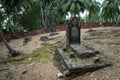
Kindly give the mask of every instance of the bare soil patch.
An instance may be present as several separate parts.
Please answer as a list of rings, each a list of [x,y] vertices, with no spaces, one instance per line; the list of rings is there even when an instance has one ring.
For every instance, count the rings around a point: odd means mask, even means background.
[[[82,29],[82,37],[81,35],[82,44],[87,45],[96,49],[100,51],[100,53],[108,57],[105,58],[108,60],[108,61],[113,63],[113,65],[109,67],[93,72],[86,73],[86,74],[78,76],[73,79],[69,79],[72,80],[120,80],[120,27],[102,27],[100,28],[93,28],[93,29],[89,31],[89,29]],[[47,62],[43,60],[39,61],[36,61],[31,63],[15,65],[10,62],[3,64],[5,63],[0,63],[1,64],[0,69],[0,80],[63,80],[63,77],[62,79],[58,78],[57,73],[58,75],[59,71],[53,64],[53,60],[52,59],[48,61]],[[48,36],[49,34],[49,33],[47,34],[40,35],[34,36],[32,36],[32,40],[29,42],[24,46],[23,45],[23,38],[21,39],[12,40],[9,44],[15,49],[18,50],[25,52],[27,54],[32,54],[33,51],[43,46],[44,45],[40,45],[44,42],[40,41],[39,42],[40,36]],[[1,53],[0,59],[4,57],[6,58],[7,53],[8,55],[6,47],[3,45],[1,46],[0,47],[0,55]],[[60,32],[59,36],[62,36],[62,38],[61,40],[65,39],[65,31],[61,31],[63,32]],[[46,42],[52,44],[57,42],[59,40],[51,40]],[[29,58],[30,61],[33,58]],[[48,54],[50,54],[49,52]]]

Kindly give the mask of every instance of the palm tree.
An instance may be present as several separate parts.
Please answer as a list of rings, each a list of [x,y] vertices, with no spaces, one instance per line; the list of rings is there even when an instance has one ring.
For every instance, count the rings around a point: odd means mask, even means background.
[[[10,22],[10,20],[13,13],[17,11],[18,12],[21,11],[21,9],[22,7],[28,6],[26,5],[26,2],[23,1],[28,1],[28,0],[17,0],[17,1],[16,0],[0,0],[0,4],[2,4],[2,7],[0,8],[0,14],[4,14],[4,16],[3,15],[0,15],[0,17],[3,17],[4,19],[3,20],[8,19],[8,22]],[[10,54],[11,54],[12,57],[18,56],[17,55],[20,55],[20,52],[15,51],[14,49],[11,48],[10,45],[6,41],[4,37],[1,28],[0,28],[0,34],[4,43],[6,46]],[[4,11],[1,10],[4,9]],[[0,21],[0,23],[3,21]],[[7,27],[10,25],[7,25]],[[24,3],[24,4],[23,3]],[[8,24],[9,24],[9,23]]]
[[[99,13],[100,9],[100,3],[95,0],[91,0],[91,2],[90,0],[91,4],[88,9],[89,13],[89,18],[91,18],[91,15],[97,15]]]
[[[54,0],[41,0],[39,1],[40,5],[40,9],[41,15],[40,15],[42,19],[42,21],[44,28],[47,28],[49,24],[48,16],[49,10],[50,7]]]
[[[55,0],[54,3],[52,3],[49,10],[49,14],[48,17],[49,21],[52,31],[56,31],[55,30],[54,26],[57,24],[64,24],[66,22],[65,15],[66,17],[65,11],[64,13],[60,5],[60,0]]]
[[[113,25],[115,22],[116,24],[117,18],[116,14],[120,14],[120,9],[119,8],[120,4],[120,0],[105,0],[102,5],[102,10],[100,14],[102,18],[105,18],[103,19],[107,21],[112,20]]]
[[[0,34],[3,41],[9,51],[9,52],[13,58],[14,57],[20,55],[21,53],[16,51],[10,47],[10,46],[5,39],[1,30],[0,28]]]
[[[81,12],[84,12],[85,8],[85,5],[83,4],[84,2],[84,0],[63,0],[61,3],[63,10],[63,11],[67,13],[68,12],[70,12],[72,16],[76,16],[77,15]]]
[[[0,28],[0,35],[2,39],[2,40],[6,46],[10,54],[14,57],[20,54],[20,53],[15,51],[15,50],[11,48],[5,39],[2,32],[1,25]],[[2,23],[4,19],[3,14],[2,16],[2,12],[0,12],[0,23]]]
[[[84,0],[84,2],[83,2],[85,6],[86,14],[86,22],[88,17],[90,20],[91,16],[99,15],[98,14],[100,10],[100,3],[95,0]],[[87,13],[88,11],[89,15],[87,17]]]

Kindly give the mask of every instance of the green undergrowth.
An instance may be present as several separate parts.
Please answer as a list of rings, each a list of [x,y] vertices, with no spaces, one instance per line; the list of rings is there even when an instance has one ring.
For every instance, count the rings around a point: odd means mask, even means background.
[[[42,46],[42,47],[35,50],[34,50],[32,54],[29,54],[21,56],[19,59],[12,60],[11,63],[15,65],[22,64],[28,64],[39,61],[43,61],[48,62],[52,60],[52,58],[53,54],[52,54],[54,51],[55,47],[62,46],[66,43],[63,42],[59,42],[45,46]]]

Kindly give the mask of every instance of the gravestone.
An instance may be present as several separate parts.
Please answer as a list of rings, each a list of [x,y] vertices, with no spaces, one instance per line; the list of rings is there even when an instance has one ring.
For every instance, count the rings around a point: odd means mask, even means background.
[[[81,29],[80,31],[81,27],[79,24],[79,22],[77,18],[78,17],[73,17],[70,21],[70,23],[68,25],[66,33],[67,31],[66,35],[67,33],[66,37],[67,35],[67,42],[66,42],[68,49],[70,47],[79,57],[84,58],[93,56],[97,53],[99,52],[93,48],[91,48],[87,46],[81,45],[80,42],[81,44],[80,38],[81,40],[80,35],[81,37],[80,33],[81,35]]]
[[[69,22],[66,33],[67,39],[67,41],[66,44],[68,48],[71,44],[80,44],[80,27],[79,22],[77,18],[78,17],[74,17],[70,20],[70,24]]]
[[[81,44],[81,40],[80,42],[81,36],[80,38],[81,30],[80,32],[81,26],[80,27],[79,22],[77,18],[78,17],[72,17],[70,21],[67,28],[66,33],[66,45],[67,47],[62,46],[60,47],[56,47],[55,52],[54,58],[55,60],[55,64],[57,64],[59,70],[63,73],[66,71],[64,70],[66,70],[73,74],[74,73],[79,73],[77,72],[84,73],[97,70],[98,69],[99,69],[110,66],[111,64],[105,62],[103,58],[104,57],[98,57],[103,55],[98,54],[99,52],[99,51],[91,47],[86,46]]]

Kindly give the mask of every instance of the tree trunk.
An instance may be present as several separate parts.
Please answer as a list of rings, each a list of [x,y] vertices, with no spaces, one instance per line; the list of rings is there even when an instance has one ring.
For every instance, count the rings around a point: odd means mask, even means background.
[[[10,47],[8,43],[7,42],[4,37],[1,29],[0,30],[0,34],[3,41],[3,42],[7,48],[12,57],[14,57],[20,55],[20,53],[19,53]]]
[[[46,27],[46,25],[44,15],[42,4],[41,0],[40,2],[40,9],[42,20],[42,22],[45,29]]]
[[[87,22],[87,17],[88,19],[87,13],[87,9],[86,12],[86,24]]]
[[[114,0],[114,7],[113,18],[113,25],[116,25],[116,0]]]

